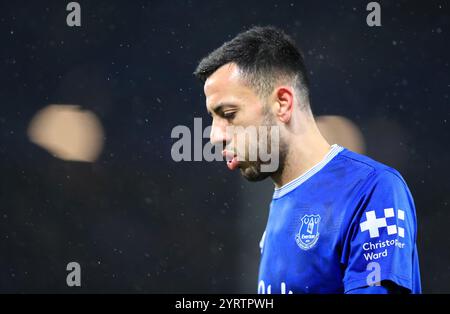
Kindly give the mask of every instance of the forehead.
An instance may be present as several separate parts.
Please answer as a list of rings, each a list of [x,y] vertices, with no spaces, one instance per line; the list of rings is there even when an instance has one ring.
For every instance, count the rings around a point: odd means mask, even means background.
[[[204,86],[204,91],[208,108],[222,102],[232,102],[240,100],[250,97],[254,98],[256,96],[252,89],[243,82],[242,75],[237,65],[233,63],[228,63],[219,68],[211,75],[207,79]]]
[[[212,74],[208,78],[205,83],[204,87],[205,95],[208,95],[221,90],[225,87],[229,85],[238,85],[243,83],[240,80],[240,73],[239,69],[237,65],[233,63],[227,63],[219,68]]]

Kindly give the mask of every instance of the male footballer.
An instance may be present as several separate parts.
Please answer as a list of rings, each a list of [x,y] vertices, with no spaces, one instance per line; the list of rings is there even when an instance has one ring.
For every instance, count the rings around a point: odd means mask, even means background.
[[[242,175],[251,182],[271,177],[275,186],[266,228],[260,243],[261,254],[257,293],[329,293],[372,294],[421,293],[420,274],[416,244],[417,228],[414,200],[402,176],[394,169],[336,144],[331,146],[320,133],[311,109],[307,73],[302,55],[291,38],[275,27],[255,27],[240,34],[211,53],[200,62],[194,74],[203,81],[207,110],[212,115],[211,143],[223,145],[228,168],[232,170],[239,168]],[[262,171],[262,167],[267,161],[248,159],[248,147],[237,146],[235,134],[226,131],[231,126],[267,126],[279,129],[278,166],[274,171]]]

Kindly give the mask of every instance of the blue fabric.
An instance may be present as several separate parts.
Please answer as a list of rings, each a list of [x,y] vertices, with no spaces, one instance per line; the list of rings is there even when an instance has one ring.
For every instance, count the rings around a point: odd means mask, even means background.
[[[261,254],[258,283],[258,293],[345,293],[383,281],[389,281],[414,293],[421,293],[420,275],[416,242],[416,233],[417,227],[414,201],[404,180],[396,170],[364,156],[335,145],[322,162],[300,177],[274,192],[267,224],[260,244]],[[366,291],[375,291],[376,287]]]
[[[389,294],[390,292],[388,288],[380,285],[381,286],[373,286],[353,289],[345,293],[350,294]]]

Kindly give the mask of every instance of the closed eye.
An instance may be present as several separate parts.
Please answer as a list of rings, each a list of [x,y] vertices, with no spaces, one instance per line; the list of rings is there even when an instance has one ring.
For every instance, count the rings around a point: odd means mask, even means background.
[[[234,111],[232,112],[224,112],[222,116],[226,119],[230,120],[235,118],[236,112]]]

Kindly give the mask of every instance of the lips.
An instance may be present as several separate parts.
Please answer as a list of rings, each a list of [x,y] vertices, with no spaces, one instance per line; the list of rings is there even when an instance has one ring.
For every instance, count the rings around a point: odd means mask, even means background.
[[[234,170],[238,167],[239,163],[237,156],[232,152],[231,151],[223,150],[222,155],[226,158],[227,162],[227,166],[230,170]]]

